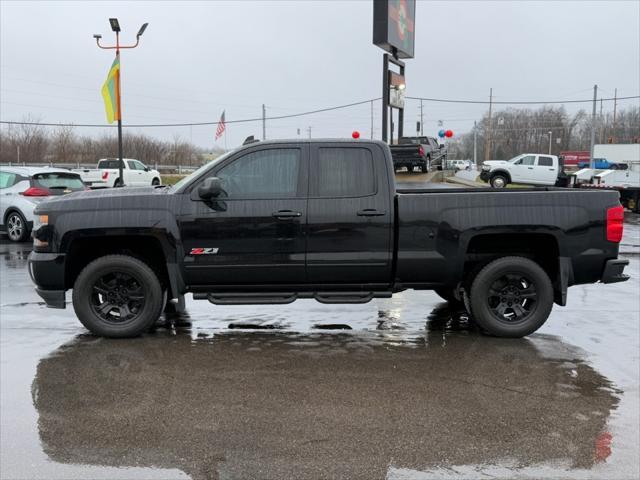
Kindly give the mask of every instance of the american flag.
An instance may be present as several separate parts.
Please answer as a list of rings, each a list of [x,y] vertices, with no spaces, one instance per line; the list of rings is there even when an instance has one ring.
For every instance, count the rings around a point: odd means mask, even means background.
[[[223,111],[218,124],[215,136],[216,141],[221,137],[225,130],[225,112],[223,109]]]

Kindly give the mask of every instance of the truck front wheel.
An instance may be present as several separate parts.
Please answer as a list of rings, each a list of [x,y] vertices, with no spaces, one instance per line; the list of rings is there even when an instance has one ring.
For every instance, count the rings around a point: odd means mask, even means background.
[[[75,312],[82,324],[94,334],[111,338],[134,337],[146,332],[159,318],[163,306],[163,294],[161,285],[154,271],[142,261],[126,255],[108,255],[95,260],[85,267],[75,281],[72,298]]]
[[[507,186],[508,182],[507,178],[505,176],[497,174],[497,175],[492,176],[490,180],[490,183],[493,188],[504,188]]]
[[[519,338],[533,333],[545,323],[552,309],[554,295],[551,281],[545,271],[536,263],[526,258],[511,256],[495,260],[484,267],[475,277],[471,285],[469,297],[470,312],[477,324],[490,334],[495,336]]]

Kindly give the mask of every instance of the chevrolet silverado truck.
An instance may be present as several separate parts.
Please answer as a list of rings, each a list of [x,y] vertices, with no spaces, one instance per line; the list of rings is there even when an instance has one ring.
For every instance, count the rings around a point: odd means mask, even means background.
[[[257,142],[238,148],[205,165],[172,187],[164,186],[77,192],[40,204],[35,211],[34,249],[29,258],[29,270],[37,291],[49,307],[66,308],[65,291],[72,289],[72,304],[78,319],[94,334],[110,337],[135,337],[153,327],[163,311],[182,307],[185,294],[216,304],[284,304],[310,297],[322,303],[363,303],[409,289],[434,291],[447,300],[462,302],[482,330],[495,336],[520,337],[536,331],[548,318],[554,303],[565,306],[568,286],[597,282],[610,283],[629,279],[622,271],[629,261],[617,258],[623,227],[623,212],[617,192],[546,187],[525,189],[396,189],[390,148],[382,142],[365,140],[313,140]]]
[[[432,137],[401,137],[396,144],[390,146],[394,167],[396,171],[406,168],[409,173],[413,172],[417,166],[421,173],[429,172],[432,167],[442,169],[446,155],[443,145],[439,145],[437,140]]]

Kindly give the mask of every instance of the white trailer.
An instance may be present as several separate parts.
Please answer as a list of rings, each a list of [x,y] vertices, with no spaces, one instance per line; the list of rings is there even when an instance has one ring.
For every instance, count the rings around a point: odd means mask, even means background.
[[[602,158],[606,159],[610,162],[617,163],[629,163],[640,162],[640,143],[638,144],[598,144],[594,145],[594,158]]]
[[[620,191],[620,200],[623,206],[635,212],[640,214],[640,144],[599,144],[594,146],[594,158],[604,158],[613,163],[625,166],[619,169],[598,170],[586,168],[572,174],[570,184],[574,186],[614,189]]]

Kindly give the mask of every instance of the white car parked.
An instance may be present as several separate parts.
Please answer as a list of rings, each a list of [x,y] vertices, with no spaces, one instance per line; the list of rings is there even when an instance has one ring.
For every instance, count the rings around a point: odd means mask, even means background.
[[[522,154],[506,161],[487,161],[483,162],[480,177],[483,181],[490,183],[493,188],[504,188],[510,183],[514,183],[551,186],[555,185],[562,171],[558,157],[554,155],[538,154]]]
[[[92,188],[107,188],[120,186],[122,182],[119,177],[119,160],[112,158],[98,160],[97,169],[75,169],[71,171],[79,174],[84,182]],[[123,168],[124,186],[153,186],[161,184],[161,178],[159,172],[146,166],[138,160],[125,158]]]
[[[15,242],[20,242],[28,239],[33,226],[34,218],[33,211],[36,205],[55,196],[87,189],[79,175],[68,170],[42,167],[8,167],[0,166],[0,231],[7,233],[9,240]]]

